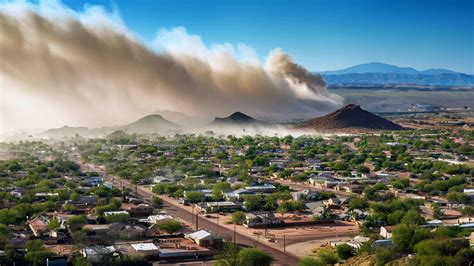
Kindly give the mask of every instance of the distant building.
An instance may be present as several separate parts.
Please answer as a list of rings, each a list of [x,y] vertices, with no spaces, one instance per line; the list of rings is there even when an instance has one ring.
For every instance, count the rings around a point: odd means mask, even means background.
[[[244,188],[248,191],[249,191],[257,193],[271,193],[275,191],[276,191],[276,187],[274,185],[270,184],[262,184],[264,185],[254,186],[248,186]]]
[[[153,215],[148,217],[147,220],[147,222],[154,224],[160,224],[167,221],[172,221],[176,220],[170,215],[166,214],[156,214],[158,215]]]
[[[197,208],[203,212],[207,213],[224,212],[233,212],[241,209],[241,205],[233,202],[227,201],[223,201],[221,202],[211,202],[199,203],[197,204]]]
[[[380,235],[385,238],[387,239],[391,239],[392,238],[392,234],[393,232],[394,226],[382,226],[380,229]]]
[[[84,257],[91,262],[96,263],[100,263],[104,257],[107,257],[118,260],[121,256],[121,253],[114,248],[116,247],[110,246],[96,246],[92,247],[87,247],[82,249],[80,253]]]
[[[152,214],[154,210],[154,208],[148,204],[143,204],[142,202],[142,204],[130,206],[125,209],[131,216],[136,217],[144,217]]]
[[[244,225],[245,226],[250,228],[254,227],[258,227],[272,225],[279,225],[283,223],[284,222],[280,219],[276,218],[274,214],[271,212],[253,212],[255,213],[250,213],[246,214],[246,219]]]
[[[393,243],[392,239],[382,239],[380,240],[376,240],[372,243],[371,248],[374,250],[380,247],[386,248],[390,248],[393,247]]]
[[[351,240],[347,242],[348,245],[353,247],[354,249],[359,250],[362,245],[370,240],[371,239],[367,237],[357,236]]]
[[[89,177],[84,180],[84,182],[90,186],[98,186],[103,183],[103,179],[101,177],[97,176],[95,177]]]
[[[28,224],[28,225],[30,229],[36,237],[40,237],[45,233],[48,231],[47,224],[43,219],[39,218],[35,218],[35,219],[29,221]]]
[[[227,200],[237,199],[238,200],[242,199],[243,196],[248,195],[255,195],[256,193],[257,192],[246,190],[248,189],[238,189],[234,191],[226,193],[226,196]]]
[[[173,178],[169,177],[157,176],[155,176],[153,179],[153,183],[158,184],[171,184],[176,182],[177,181]]]
[[[186,238],[191,240],[200,246],[205,247],[209,247],[213,246],[219,242],[223,241],[222,240],[221,238],[214,236],[210,233],[209,232],[204,230],[201,230],[185,235]]]
[[[139,253],[144,256],[146,257],[155,256],[159,254],[159,248],[153,243],[134,243],[136,244],[131,244],[131,246],[135,252]]]

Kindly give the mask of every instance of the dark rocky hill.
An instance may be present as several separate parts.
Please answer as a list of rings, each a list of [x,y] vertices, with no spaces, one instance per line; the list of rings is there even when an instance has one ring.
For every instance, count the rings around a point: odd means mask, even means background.
[[[359,105],[350,104],[327,115],[309,120],[295,126],[296,129],[310,130],[326,130],[349,129],[358,129],[381,130],[403,130],[403,127],[395,123],[384,118],[362,109]]]
[[[222,118],[216,117],[214,121],[210,124],[212,125],[216,125],[235,124],[257,124],[262,123],[264,122],[255,119],[243,113],[239,112],[236,112],[227,117]]]
[[[154,115],[149,115],[142,118],[132,123],[123,126],[118,129],[122,130],[127,133],[140,133],[144,134],[151,133],[160,133],[179,130],[180,126],[165,119],[161,115],[152,114]]]

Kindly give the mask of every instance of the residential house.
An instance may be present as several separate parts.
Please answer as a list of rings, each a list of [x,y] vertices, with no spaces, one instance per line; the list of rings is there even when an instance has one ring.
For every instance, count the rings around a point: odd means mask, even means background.
[[[270,166],[275,166],[280,169],[285,169],[288,162],[288,160],[279,160],[273,159],[275,160],[270,160],[269,163]]]
[[[241,200],[244,195],[253,195],[257,193],[255,192],[244,189],[238,189],[234,191],[226,193],[225,197],[226,195],[227,200],[238,199],[236,200]]]
[[[394,246],[392,239],[381,239],[379,240],[375,240],[372,244],[371,246],[372,250],[375,250],[380,247],[386,248],[390,248]]]
[[[15,188],[12,192],[11,190],[10,194],[17,198],[22,198],[24,194],[25,194],[27,190],[23,188],[19,187]]]
[[[280,225],[284,222],[280,219],[276,218],[274,214],[271,212],[256,212],[252,213],[248,213],[245,215],[246,217],[244,224],[245,227],[249,227],[250,228],[254,227],[271,226]]]
[[[154,215],[148,216],[147,221],[148,223],[155,224],[159,225],[160,224],[167,221],[172,221],[176,220],[170,215],[166,214],[156,214],[158,215]]]
[[[84,180],[84,182],[90,186],[98,186],[103,183],[103,179],[101,177],[97,176],[93,177],[89,177]]]
[[[128,215],[130,214],[126,211],[106,211],[108,212],[104,212],[104,215],[105,217],[115,215]]]
[[[68,204],[80,209],[89,208],[95,207],[97,204],[97,198],[94,196],[81,196],[77,199],[79,200],[68,200],[64,203],[67,204]]]
[[[320,195],[317,193],[310,190],[304,190],[300,191],[292,192],[290,193],[294,201],[302,200],[316,200],[320,199]]]
[[[319,184],[322,185],[327,181],[334,181],[334,180],[329,172],[323,172],[316,175],[317,174],[312,174],[308,177],[308,181],[311,185],[315,185]]]
[[[142,217],[147,216],[153,214],[154,208],[148,204],[141,204],[137,205],[128,206],[124,209],[131,215],[129,216],[138,217]]]
[[[125,239],[135,239],[144,237],[146,234],[147,228],[141,225],[127,225],[123,223],[113,223],[109,224],[87,224],[82,227],[88,232],[88,236],[103,237],[117,237]]]
[[[36,218],[35,218],[27,222],[30,229],[36,237],[40,237],[48,231],[47,223],[44,218],[40,217]]]
[[[308,159],[307,162],[309,166],[312,170],[320,170],[323,164],[324,164],[321,160],[317,159]]]
[[[392,234],[393,232],[394,226],[381,226],[380,231],[380,235],[385,238],[387,239],[391,239],[392,238]]]
[[[241,205],[233,202],[227,201],[222,201],[220,202],[208,202],[200,203],[196,204],[197,208],[201,211],[205,213],[226,212],[233,212],[241,209]]]
[[[276,187],[274,185],[270,184],[262,184],[264,185],[254,186],[248,186],[244,188],[248,191],[249,191],[257,193],[271,193],[275,191],[276,191]]]
[[[197,231],[190,234],[186,234],[185,237],[188,239],[190,239],[200,246],[205,247],[209,247],[213,246],[219,242],[223,241],[222,240],[221,238],[214,236],[210,233],[204,230],[199,230],[201,231]]]
[[[84,248],[80,251],[81,255],[87,259],[89,261],[93,263],[99,263],[106,257],[113,260],[119,260],[121,256],[120,252],[116,250],[114,246],[96,246],[92,247],[88,247]]]
[[[436,219],[434,220],[428,221],[426,224],[426,226],[431,227],[436,227],[443,226],[444,224],[444,222],[440,220]]]
[[[370,238],[366,237],[358,236],[354,237],[354,238],[347,242],[348,245],[353,247],[354,249],[358,250],[362,245],[370,240]]]
[[[335,208],[340,208],[341,202],[342,201],[338,198],[331,198],[327,200],[324,200],[323,203],[324,204],[326,208],[334,209]]]
[[[159,247],[158,247],[153,243],[133,243],[135,244],[131,244],[131,246],[135,252],[140,254],[145,257],[154,257],[154,256],[158,257],[159,253]]]
[[[153,176],[153,183],[158,184],[171,184],[176,182],[176,180],[174,178],[170,177],[159,176],[155,176],[154,178]]]
[[[460,224],[473,223],[474,221],[474,217],[472,217],[466,216],[468,217],[464,217],[458,218],[458,224]]]

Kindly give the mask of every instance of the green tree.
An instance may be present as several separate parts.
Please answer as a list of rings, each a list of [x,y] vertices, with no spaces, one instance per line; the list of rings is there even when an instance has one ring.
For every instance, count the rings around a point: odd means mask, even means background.
[[[166,232],[170,234],[172,234],[184,228],[184,226],[179,222],[174,220],[170,220],[168,221],[162,222],[158,227],[159,229]]]
[[[54,218],[50,220],[49,221],[47,225],[47,228],[50,230],[54,230],[58,229],[61,225],[60,221],[58,220],[60,219]]]
[[[362,210],[367,208],[368,206],[368,202],[366,198],[364,197],[351,196],[348,203],[349,209],[352,210],[356,209],[360,209]]]
[[[298,262],[298,266],[323,266],[328,265],[324,263],[317,257],[305,256]]]
[[[213,200],[218,201],[222,200],[224,197],[224,193],[230,190],[231,187],[229,183],[227,182],[225,182],[217,181],[214,186],[212,192],[212,196]]]
[[[245,213],[241,211],[236,211],[231,215],[231,219],[232,223],[240,225],[244,223],[246,219]]]
[[[257,211],[262,209],[265,203],[265,201],[263,197],[259,195],[246,195],[243,197],[244,201],[244,207],[249,211]]]
[[[187,193],[186,191],[185,199],[192,203],[196,203],[200,202],[204,200],[205,194],[203,192],[197,191],[188,191]]]
[[[88,259],[82,256],[77,256],[74,258],[73,265],[76,266],[92,266],[92,263],[91,263],[87,260]]]
[[[46,250],[44,246],[44,242],[41,240],[34,240],[26,242],[25,247],[25,248],[27,252],[25,256],[25,260],[35,266],[39,265],[43,265],[46,263],[46,259],[53,254],[47,250]]]
[[[461,203],[466,203],[468,202],[468,198],[465,193],[460,192],[456,192],[452,191],[454,192],[450,192],[447,194],[447,198],[450,203],[460,204]]]
[[[420,212],[414,209],[410,209],[403,217],[401,221],[401,223],[409,225],[414,225],[416,226],[424,224],[425,222],[424,218],[420,215]]]
[[[347,244],[341,244],[336,247],[336,252],[339,258],[343,259],[344,260],[349,258],[354,255],[354,251],[352,247]]]
[[[406,252],[411,252],[414,246],[419,242],[432,237],[430,230],[425,228],[419,228],[414,225],[400,224],[395,227],[392,235],[392,239],[396,247],[400,250]]]
[[[152,197],[152,206],[155,208],[161,208],[163,204],[163,200],[159,197],[154,195]]]
[[[217,266],[238,266],[237,262],[237,258],[239,251],[237,245],[235,245],[231,243],[223,243],[223,245],[221,249],[217,251],[214,257],[215,259],[215,263],[213,263]]]
[[[438,204],[437,203],[433,203],[432,206],[433,218],[436,219],[441,219],[443,215],[443,214]]]
[[[377,248],[375,253],[376,255],[376,261],[378,266],[382,266],[393,260],[394,252],[393,250],[386,248]]]
[[[271,256],[267,253],[259,249],[255,248],[245,248],[241,250],[240,250],[237,256],[237,265],[242,266],[269,266],[273,260]]]
[[[106,219],[107,223],[125,223],[130,219],[130,215],[127,213],[117,213],[119,214],[115,214],[107,215],[105,217],[105,221]]]
[[[338,262],[338,258],[337,254],[332,251],[323,250],[318,253],[318,257],[321,262],[325,264],[323,265],[333,265],[337,263]]]
[[[87,224],[87,220],[85,216],[81,215],[75,215],[77,216],[73,216],[69,217],[67,223],[70,228],[74,230],[75,229],[82,227],[82,225]]]

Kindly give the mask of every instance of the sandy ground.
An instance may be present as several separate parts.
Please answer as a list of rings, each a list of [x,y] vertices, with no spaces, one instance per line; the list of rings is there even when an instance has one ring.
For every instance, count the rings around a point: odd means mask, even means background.
[[[328,241],[336,241],[334,240],[342,241],[346,241],[351,239],[351,237],[341,237],[337,238],[332,238],[302,242],[293,244],[286,247],[286,251],[294,254],[300,257],[302,257],[313,254],[315,249],[320,247],[328,243]]]

